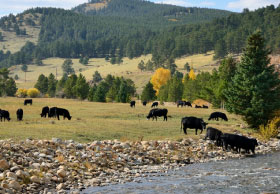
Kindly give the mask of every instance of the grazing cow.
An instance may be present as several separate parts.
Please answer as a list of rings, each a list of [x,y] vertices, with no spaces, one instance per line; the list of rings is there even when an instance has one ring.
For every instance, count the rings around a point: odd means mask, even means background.
[[[215,112],[211,113],[211,114],[208,120],[214,119],[218,121],[219,119],[220,118],[226,121],[228,121],[228,119],[225,113],[219,112]]]
[[[179,101],[181,100],[177,101],[177,107],[181,106],[181,109],[184,105],[185,107],[185,101]]]
[[[153,102],[151,108],[157,107],[158,106],[158,102]]]
[[[249,152],[250,149],[254,155],[255,151],[255,148],[258,144],[256,139],[251,139],[247,137],[234,134],[230,134],[226,133],[221,136],[221,138],[226,150],[227,150],[229,144],[231,148],[231,149],[235,150],[240,153],[241,149],[245,149],[246,153],[250,153]]]
[[[167,121],[167,116],[168,110],[166,109],[160,109],[156,108],[151,110],[150,111],[147,117],[148,120],[152,117],[154,121],[154,117],[155,118],[157,122],[157,117],[159,117],[163,116],[165,118],[163,119]]]
[[[3,117],[5,122],[6,118],[9,122],[11,119],[10,120],[10,115],[8,111],[4,110],[0,110],[0,118],[1,122],[2,122]]]
[[[23,115],[23,109],[19,108],[21,109],[18,109],[16,113],[17,115],[17,119],[18,121],[22,121]]]
[[[216,145],[218,146],[222,146],[222,143],[221,136],[223,133],[219,130],[215,128],[209,127],[207,129],[206,135],[204,139],[206,140],[208,138],[211,140],[216,141]]]
[[[56,107],[52,107],[51,109],[50,107],[49,117],[57,117],[58,120],[60,120],[59,117],[60,115],[63,116],[64,120],[66,118],[69,120],[71,120],[72,117],[70,115],[68,110],[61,108]]]
[[[56,108],[58,107],[51,107],[53,108],[49,108],[48,118],[49,117],[56,117],[57,116],[56,113]]]
[[[195,108],[203,108],[201,106],[197,105],[195,105]]]
[[[135,107],[136,102],[135,101],[131,101],[130,104],[131,109],[132,107],[136,108]]]
[[[205,123],[202,118],[190,117],[184,117],[183,119],[182,117],[181,124],[181,131],[182,129],[182,125],[183,127],[184,133],[187,134],[187,128],[194,129],[195,129],[196,134],[197,136],[197,130],[200,129],[202,134],[203,129],[205,129],[207,124],[209,123]]]
[[[147,102],[148,101],[144,101],[142,102],[143,106],[146,106]]]
[[[208,109],[208,106],[204,105],[203,104],[202,108]]]
[[[45,117],[46,119],[47,114],[49,118],[50,117],[49,113],[49,109],[50,110],[48,106],[46,106],[42,108],[42,112],[41,115],[40,113],[41,117]]]
[[[32,104],[32,99],[25,99],[24,101],[24,105],[30,104],[31,106]]]
[[[187,101],[182,101],[184,102],[184,106],[188,106],[192,107],[191,102]]]

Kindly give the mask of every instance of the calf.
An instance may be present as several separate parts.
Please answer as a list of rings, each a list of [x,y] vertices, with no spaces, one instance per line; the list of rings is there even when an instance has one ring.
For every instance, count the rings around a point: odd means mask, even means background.
[[[253,139],[243,136],[240,136],[238,147],[238,149],[237,147],[239,154],[241,151],[241,149],[244,149],[246,153],[249,153],[250,151],[251,150],[254,155],[255,153],[255,147],[258,146],[257,140],[253,138]]]
[[[5,122],[6,118],[9,122],[11,119],[10,120],[10,115],[8,111],[4,110],[1,110],[0,108],[0,118],[1,122],[2,122],[3,117]]]
[[[195,108],[203,108],[201,106],[197,105],[195,105]]]
[[[211,140],[216,141],[216,145],[218,146],[222,146],[222,143],[221,136],[223,133],[219,130],[215,128],[209,127],[207,129],[206,135],[204,139],[206,140],[208,138]]]
[[[153,102],[151,108],[157,107],[158,106],[158,102]]]
[[[43,117],[46,118],[47,114],[49,118],[50,117],[49,114],[49,108],[50,107],[46,106],[42,108],[42,113],[40,114],[42,118]]]
[[[184,102],[184,106],[187,106],[192,107],[191,102],[187,101],[182,101]]]
[[[31,106],[32,104],[32,99],[25,99],[24,101],[24,105],[30,104]]]
[[[205,123],[202,118],[190,117],[185,117],[181,119],[181,131],[183,126],[184,133],[187,134],[187,128],[194,129],[195,129],[195,133],[197,136],[197,130],[200,129],[202,134],[203,129],[205,129],[207,124],[209,123]]]
[[[16,113],[17,115],[17,119],[18,121],[22,121],[23,115],[23,109],[19,108],[21,109],[18,109]]]
[[[131,109],[132,107],[136,108],[135,107],[136,102],[135,101],[131,101],[130,104]]]
[[[219,119],[220,118],[226,121],[228,121],[228,119],[225,113],[219,112],[212,112],[214,113],[210,113],[212,114],[210,115],[208,120],[212,120],[213,119],[218,121]]]
[[[68,118],[66,119],[71,120],[72,116],[71,118],[69,111],[66,109],[56,107],[54,108],[55,114],[58,120],[60,120],[59,116],[61,116],[59,115],[63,116],[63,119]]]
[[[154,117],[155,118],[157,122],[157,117],[159,117],[163,116],[165,118],[163,119],[167,121],[167,116],[168,110],[166,109],[160,109],[156,108],[151,110],[150,111],[147,117],[148,120],[152,117],[154,121]]]
[[[146,106],[147,102],[145,101],[142,102],[143,106]]]
[[[202,108],[208,109],[208,106],[204,105],[203,104]]]

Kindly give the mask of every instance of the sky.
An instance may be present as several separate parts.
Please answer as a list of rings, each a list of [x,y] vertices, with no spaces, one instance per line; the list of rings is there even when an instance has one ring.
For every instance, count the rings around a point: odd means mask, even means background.
[[[187,7],[203,7],[221,9],[237,12],[241,12],[245,8],[252,10],[273,4],[273,5],[277,6],[280,4],[280,0],[149,0],[156,3],[160,3],[176,5]],[[34,7],[54,7],[59,8],[70,9],[78,5],[89,1],[87,0],[0,0],[0,17],[7,15],[11,13],[15,14],[20,13],[27,9]]]

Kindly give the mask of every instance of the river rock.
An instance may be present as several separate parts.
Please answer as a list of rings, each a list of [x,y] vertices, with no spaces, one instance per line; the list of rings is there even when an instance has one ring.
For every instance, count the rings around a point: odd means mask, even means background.
[[[8,172],[6,176],[9,178],[17,180],[15,179],[17,179],[17,175],[16,174],[12,172]]]
[[[38,177],[34,175],[30,177],[31,182],[36,183],[38,183],[39,185],[40,181],[39,177]]]
[[[64,188],[64,184],[62,183],[61,183],[57,185],[56,188],[58,190],[62,190]]]
[[[1,160],[0,161],[0,169],[4,169],[5,170],[9,168],[9,166],[8,162],[4,159],[3,159]]]
[[[9,188],[15,189],[16,190],[20,190],[21,188],[21,186],[17,181],[13,180],[9,182]]]
[[[66,175],[66,171],[63,169],[61,169],[57,171],[57,175],[61,177],[62,178],[64,178]]]

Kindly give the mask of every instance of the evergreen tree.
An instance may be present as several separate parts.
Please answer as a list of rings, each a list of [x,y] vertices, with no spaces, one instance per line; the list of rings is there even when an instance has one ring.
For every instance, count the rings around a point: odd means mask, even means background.
[[[14,79],[13,78],[9,78],[6,82],[5,87],[6,85],[5,89],[6,88],[5,92],[7,96],[14,96],[17,90],[16,84]]]
[[[151,82],[149,81],[144,88],[141,96],[141,100],[144,101],[152,101],[156,99],[156,92],[153,88],[153,86]]]
[[[227,54],[226,45],[224,41],[225,40],[221,40],[217,41],[217,42],[214,49],[215,55],[214,54],[214,59],[219,59],[225,57]]]
[[[76,97],[74,89],[74,87],[76,84],[77,80],[77,76],[74,74],[72,74],[67,80],[64,87],[64,92],[67,98],[74,98]]]
[[[71,59],[66,59],[62,65],[62,69],[64,74],[71,75],[69,74],[74,74],[75,72],[72,66],[73,66],[73,63]]]
[[[56,92],[56,90],[57,80],[56,80],[54,75],[51,73],[48,77],[48,89],[47,94],[48,92],[49,96],[54,97]]]
[[[48,84],[48,79],[49,78],[45,77],[45,75],[41,74],[38,78],[38,79],[34,87],[38,89],[42,94],[44,94],[48,92],[48,87],[49,89]]]
[[[108,90],[107,89],[107,84],[105,82],[101,82],[97,87],[97,88],[94,94],[93,101],[100,102],[106,102],[106,94]]]
[[[97,87],[95,83],[93,87],[90,87],[89,93],[88,96],[88,100],[90,101],[94,101],[94,96],[97,89]]]
[[[56,87],[56,91],[61,91],[63,89],[68,78],[67,74],[63,74],[62,78],[58,81]]]
[[[175,102],[182,99],[183,90],[183,86],[182,79],[180,79],[175,76],[173,76],[171,80],[169,80],[170,83],[169,84],[168,97],[168,101],[171,102]]]
[[[129,101],[130,100],[130,96],[128,90],[127,84],[126,81],[122,80],[119,91],[117,97],[117,101],[120,102],[125,103]]]
[[[229,112],[242,115],[244,119],[251,127],[256,128],[263,124],[266,125],[268,121],[274,116],[274,111],[280,109],[280,86],[279,73],[275,72],[274,66],[268,64],[270,63],[269,52],[266,48],[264,39],[259,31],[257,31],[248,38],[247,45],[241,58],[241,62],[238,64],[236,72],[233,78],[232,83],[225,92],[227,100],[226,104],[226,108]]]
[[[27,72],[28,68],[29,67],[25,64],[23,64],[21,68],[21,69],[23,72]]]
[[[184,66],[184,69],[188,72],[191,70],[190,66],[188,62],[186,62]]]
[[[84,76],[80,73],[75,86],[74,88],[76,95],[77,96],[82,100],[86,99],[88,96],[89,90],[89,86]]]
[[[101,75],[98,71],[95,71],[94,75],[93,73],[93,83],[97,83],[101,81],[102,79]]]
[[[138,69],[142,70],[141,71],[141,72],[144,71],[145,67],[144,62],[142,59],[138,65]]]

